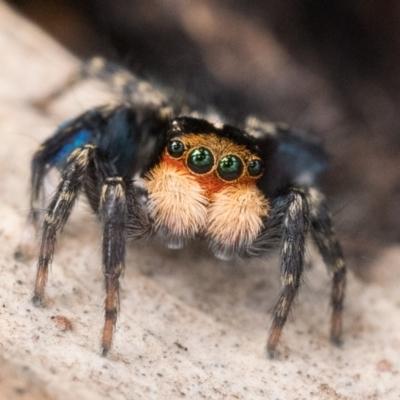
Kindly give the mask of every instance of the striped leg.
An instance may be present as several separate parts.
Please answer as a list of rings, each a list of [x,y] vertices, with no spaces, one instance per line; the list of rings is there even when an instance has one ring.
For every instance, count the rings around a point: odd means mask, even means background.
[[[305,245],[305,240],[308,227],[308,206],[304,194],[300,190],[292,189],[289,193],[281,197],[277,207],[282,207],[285,211],[283,219],[281,245],[281,258],[282,290],[279,298],[274,310],[273,323],[267,344],[267,353],[270,358],[274,358],[276,354],[276,348],[280,338],[282,330],[299,287],[303,270],[303,265]]]
[[[344,261],[341,247],[335,235],[331,222],[330,214],[323,195],[317,190],[311,187],[307,194],[308,201],[310,205],[310,212],[311,232],[314,240],[327,266],[333,273],[333,278],[331,298],[331,303],[333,308],[332,312],[330,337],[332,342],[337,345],[341,344],[343,301],[344,301],[346,281],[346,267]]]
[[[119,307],[119,277],[124,269],[125,257],[125,247],[126,237],[125,220],[127,216],[127,211],[126,188],[123,179],[119,177],[110,177],[105,180],[100,201],[100,215],[103,225],[103,236],[102,253],[106,295],[105,304],[105,322],[103,330],[102,347],[102,355],[106,356],[112,344],[113,333],[117,318]]]
[[[87,145],[74,151],[71,155],[65,168],[62,173],[62,179],[52,200],[47,210],[44,221],[38,263],[34,294],[32,301],[35,305],[41,305],[44,299],[45,284],[47,280],[49,266],[52,260],[54,252],[57,232],[64,226],[69,216],[75,201],[79,192],[93,153],[97,149],[91,145]]]
[[[27,222],[27,226],[21,241],[14,254],[15,259],[20,260],[29,259],[34,255],[36,248],[36,241],[37,235],[40,229],[39,222],[43,214],[44,204],[44,189],[43,187],[44,179],[51,167],[49,165],[49,155],[53,155],[51,146],[42,145],[35,153],[31,162],[31,188],[30,209]]]

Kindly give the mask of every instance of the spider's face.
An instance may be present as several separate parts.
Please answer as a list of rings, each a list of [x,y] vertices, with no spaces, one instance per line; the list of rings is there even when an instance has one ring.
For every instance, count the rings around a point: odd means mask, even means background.
[[[262,228],[262,217],[268,215],[269,207],[268,201],[256,185],[258,178],[263,174],[263,163],[259,156],[243,144],[239,144],[229,132],[227,127],[219,129],[209,123],[204,132],[191,128],[190,124],[181,124],[182,118],[172,121],[172,129],[169,134],[167,145],[162,154],[160,161],[146,176],[149,201],[148,210],[155,223],[156,230],[164,237],[170,247],[182,247],[188,240],[200,235],[208,240],[217,256],[225,258],[230,257],[253,242]]]

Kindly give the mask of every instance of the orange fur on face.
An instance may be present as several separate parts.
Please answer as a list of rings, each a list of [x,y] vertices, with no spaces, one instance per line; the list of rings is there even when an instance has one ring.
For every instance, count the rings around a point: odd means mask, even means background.
[[[227,188],[215,194],[214,199],[210,204],[208,208],[207,223],[205,229],[205,236],[210,239],[212,245],[221,250],[221,257],[224,253],[228,253],[250,245],[260,233],[262,226],[262,222],[261,217],[267,216],[270,208],[268,201],[258,189],[255,185],[235,185]]]
[[[187,240],[200,234],[209,240],[213,246],[222,256],[252,243],[262,229],[262,217],[267,216],[269,211],[269,205],[268,201],[256,185],[257,178],[248,175],[247,163],[257,157],[244,146],[239,145],[228,139],[212,135],[187,134],[176,138],[184,142],[185,152],[180,158],[172,158],[165,149],[158,165],[151,170],[145,178],[148,195],[148,209],[158,231],[168,239],[172,237],[172,246],[179,247]],[[205,147],[213,153],[215,164],[209,172],[204,174],[196,174],[187,167],[187,157],[191,149]],[[220,159],[227,155],[236,155],[242,159],[244,166],[243,173],[238,179],[231,181],[225,181],[219,177],[216,170]]]
[[[161,163],[152,169],[146,177],[146,186],[148,193],[148,209],[151,217],[154,221],[156,230],[161,230],[167,236],[172,236],[171,247],[181,247],[187,239],[191,239],[201,230],[205,223],[207,214],[207,208],[208,202],[204,190],[188,172]]]

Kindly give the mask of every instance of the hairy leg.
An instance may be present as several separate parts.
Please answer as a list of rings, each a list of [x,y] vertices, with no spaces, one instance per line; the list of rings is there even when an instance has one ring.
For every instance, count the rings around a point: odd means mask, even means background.
[[[96,148],[91,145],[87,145],[82,148],[75,150],[70,157],[68,162],[62,174],[62,179],[52,200],[48,208],[45,216],[39,254],[34,293],[32,301],[35,305],[39,305],[43,302],[44,298],[45,285],[47,280],[48,269],[53,257],[55,246],[57,232],[62,229],[69,216],[81,187],[86,172]]]
[[[281,257],[281,270],[282,290],[274,310],[273,322],[267,345],[267,353],[270,358],[274,358],[283,327],[285,324],[294,299],[299,288],[303,271],[305,243],[308,227],[308,206],[303,192],[297,189],[291,189],[288,193],[280,197],[276,206],[281,207],[284,212],[282,228],[281,245],[280,253]]]
[[[307,198],[310,205],[310,216],[311,232],[314,240],[329,270],[333,272],[331,299],[332,310],[331,327],[330,337],[332,342],[337,345],[341,345],[343,303],[345,294],[346,278],[346,268],[341,247],[336,237],[331,221],[330,214],[324,196],[316,189],[310,188],[307,193]]]

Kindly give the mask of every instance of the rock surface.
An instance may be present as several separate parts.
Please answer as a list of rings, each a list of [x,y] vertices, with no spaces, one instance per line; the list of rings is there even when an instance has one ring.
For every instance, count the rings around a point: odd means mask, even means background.
[[[377,262],[381,265],[372,284],[366,285],[350,275],[344,320],[344,346],[340,349],[331,346],[328,339],[330,280],[320,260],[310,252],[315,266],[308,270],[295,310],[287,325],[280,343],[280,358],[272,361],[265,358],[264,349],[273,306],[279,290],[279,274],[276,259],[231,264],[216,260],[196,246],[180,252],[169,251],[155,244],[147,246],[131,246],[128,251],[126,272],[122,282],[121,312],[113,348],[106,359],[100,356],[100,334],[103,321],[103,297],[98,224],[83,202],[74,212],[60,239],[49,280],[45,308],[36,308],[30,303],[35,272],[35,261],[24,262],[14,261],[13,254],[21,239],[27,214],[30,158],[38,144],[51,134],[58,124],[96,104],[103,104],[110,97],[94,82],[84,83],[53,104],[48,115],[40,115],[30,102],[50,90],[78,66],[78,61],[34,26],[24,20],[0,2],[0,122],[1,130],[0,163],[2,174],[0,181],[0,305],[0,399],[137,399],[165,398],[216,399],[397,399],[400,392],[400,248],[389,247]]]

